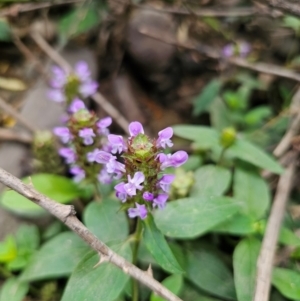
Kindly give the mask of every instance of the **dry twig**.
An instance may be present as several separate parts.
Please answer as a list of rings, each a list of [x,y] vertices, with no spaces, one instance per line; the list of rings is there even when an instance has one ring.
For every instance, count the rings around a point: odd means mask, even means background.
[[[47,43],[47,42],[40,34],[36,33],[32,33],[31,36],[32,38],[47,55],[55,62],[67,72],[71,72],[72,68],[69,63],[65,61],[63,57],[53,48]],[[119,125],[127,134],[128,132],[128,127],[129,123],[116,108],[109,103],[104,97],[104,96],[97,92],[91,97],[91,98],[105,110]]]
[[[0,141],[14,141],[23,143],[28,144],[32,143],[32,137],[25,133],[19,133],[13,130],[8,129],[4,129],[0,128]]]
[[[23,125],[30,131],[34,133],[37,130],[35,126],[33,125],[27,120],[11,106],[8,104],[0,97],[0,108],[13,117]]]
[[[297,153],[292,151],[290,154],[290,162],[284,173],[280,177],[270,215],[268,221],[259,256],[257,264],[257,272],[255,292],[253,301],[268,301],[269,297],[271,280],[273,264],[275,256],[276,246],[282,221],[284,216],[286,204],[292,189],[293,179],[295,174]]]
[[[54,201],[43,195],[30,186],[25,184],[20,180],[1,168],[0,169],[0,182],[37,204],[59,219],[80,237],[93,249],[101,255],[101,260],[110,262],[122,270],[123,272],[128,274],[149,288],[160,296],[170,301],[183,301],[163,286],[145,271],[141,270],[131,263],[127,261],[122,257],[117,254],[91,233],[77,218],[73,206],[69,205],[63,205]]]
[[[275,8],[280,9],[287,12],[295,15],[300,16],[300,5],[299,1],[295,2],[286,0],[265,0],[269,5],[270,6]]]

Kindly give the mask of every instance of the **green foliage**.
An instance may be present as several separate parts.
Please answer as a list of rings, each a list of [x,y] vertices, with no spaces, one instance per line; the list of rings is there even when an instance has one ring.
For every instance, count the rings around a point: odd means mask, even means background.
[[[194,115],[198,115],[207,109],[209,105],[213,102],[216,96],[218,95],[223,83],[219,80],[217,79],[213,79],[215,80],[210,81],[202,90],[200,94],[195,98],[194,103],[194,108],[193,113]]]
[[[71,276],[68,283],[61,301],[80,301],[84,300],[95,301],[101,300],[112,301],[116,299],[122,292],[129,278],[129,276],[119,269],[110,263],[107,262],[103,263],[96,267],[95,266],[99,261],[99,255],[93,251],[89,251],[78,264]],[[131,251],[129,243],[124,243],[122,244],[116,244],[111,246],[113,250],[123,257],[130,261],[131,259]]]
[[[167,243],[164,237],[155,224],[151,215],[144,221],[144,232],[143,236],[144,242],[147,248],[155,259],[158,264],[165,270],[171,273],[182,273],[183,271],[172,252]]]
[[[208,249],[202,248],[200,250],[187,253],[188,264],[187,265],[186,276],[188,279],[202,290],[212,295],[231,300],[236,300],[236,297],[234,285],[233,278],[229,269],[220,258],[217,254]]]
[[[104,242],[107,242],[111,240],[121,240],[126,238],[129,233],[128,222],[124,211],[119,211],[120,205],[116,200],[109,199],[105,199],[100,203],[92,202],[87,206],[83,216],[85,225],[91,230],[91,232]]]
[[[157,211],[154,216],[157,226],[165,236],[180,238],[194,238],[203,234],[214,228],[218,224],[225,221],[233,216],[240,208],[240,202],[239,202],[232,198],[226,197],[212,197],[203,196],[199,197],[187,198],[174,201],[168,204],[164,211]]]
[[[256,276],[256,266],[260,248],[260,241],[254,238],[246,238],[238,243],[235,249],[233,254],[233,258],[234,278],[238,301],[250,301],[253,299],[255,286]]]
[[[183,279],[181,275],[172,275],[166,278],[162,281],[162,285],[169,289],[172,292],[176,295],[178,295],[180,292],[182,288],[183,284]],[[159,296],[154,293],[152,293],[150,299],[150,301],[165,301],[165,299]]]
[[[72,180],[65,177],[51,174],[36,174],[32,176],[24,178],[23,181],[24,183],[32,185],[37,191],[60,203],[67,203],[71,201],[80,196],[80,191]],[[30,201],[16,192],[12,190],[6,190],[1,197],[1,203],[4,208],[15,213],[19,215],[25,216],[32,217],[38,216],[45,213],[44,209]]]
[[[0,18],[0,41],[8,42],[11,41],[11,30],[9,26],[9,25],[6,20]]]
[[[299,300],[300,298],[300,273],[289,269],[279,268],[275,268],[273,272],[272,284],[279,290],[282,295],[289,299],[294,300]]]
[[[29,285],[26,283],[22,282],[18,279],[14,277],[12,277],[5,281],[5,282],[0,289],[0,301],[22,301],[26,295],[29,289]]]

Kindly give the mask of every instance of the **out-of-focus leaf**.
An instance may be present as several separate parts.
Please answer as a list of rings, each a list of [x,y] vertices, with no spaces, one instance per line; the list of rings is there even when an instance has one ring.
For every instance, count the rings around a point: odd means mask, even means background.
[[[99,9],[93,4],[82,6],[76,8],[70,12],[65,15],[60,21],[58,27],[59,25],[59,30],[61,35],[65,37],[69,37],[78,35],[86,32],[98,24],[101,20],[101,16],[99,13]]]
[[[11,36],[12,38],[11,31],[9,25],[5,19],[0,18],[0,41],[8,42],[11,41]]]
[[[243,213],[252,217],[256,220],[263,217],[266,213],[269,208],[270,204],[270,194],[269,189],[267,184],[257,171],[253,167],[248,165],[246,165],[236,168],[234,175],[234,184],[233,188],[234,192],[234,197],[239,200],[243,203]]]
[[[258,147],[251,143],[241,138],[236,140],[234,144],[228,149],[226,153],[233,158],[237,158],[250,163],[258,167],[271,171],[276,174],[280,174],[283,172],[283,168],[280,165],[272,156],[266,153]]]
[[[64,232],[45,243],[37,253],[36,252],[21,276],[21,281],[31,281],[69,276],[78,263],[88,251],[89,248],[78,236],[71,232]]]
[[[288,15],[283,18],[283,23],[285,27],[288,27],[294,30],[296,34],[299,34],[300,32],[300,18],[294,16]]]
[[[237,294],[238,301],[251,301],[253,297],[254,293],[256,274],[256,266],[261,244],[257,239],[253,238],[246,238],[238,243],[234,251],[233,257],[234,277],[235,286]]]
[[[144,221],[144,230],[143,239],[145,244],[147,248],[160,266],[165,270],[175,274],[178,273],[182,273],[183,271],[172,252],[167,243],[164,237],[155,224],[153,219],[151,215]]]
[[[272,114],[271,108],[268,106],[260,106],[258,107],[257,107],[248,112],[245,116],[245,120],[246,124],[251,125],[249,126],[257,125],[261,124],[265,119],[270,117]]]
[[[105,242],[116,240],[123,240],[128,236],[129,232],[128,222],[124,211],[119,211],[120,205],[117,201],[110,199],[104,199],[101,203],[93,202],[90,203],[85,210],[83,218],[85,224],[91,231],[94,234],[100,239]]]
[[[162,281],[162,285],[164,286],[176,295],[178,295],[180,292],[182,288],[183,283],[183,279],[181,275],[172,275],[166,278]],[[150,299],[150,301],[164,301],[167,300],[159,296],[152,292]]]
[[[19,281],[17,278],[14,277],[8,278],[2,286],[0,292],[0,301],[22,301],[26,295],[29,290],[29,285],[28,283]]]
[[[277,289],[283,295],[287,298],[292,300],[296,300],[296,301],[300,300],[300,273],[289,269],[281,268],[275,268],[273,271],[272,283]]]
[[[212,229],[218,224],[230,219],[240,208],[240,203],[234,199],[227,197],[214,197],[200,196],[202,197],[187,198],[174,201],[167,204],[166,208],[162,211],[156,211],[155,216],[155,222],[164,235],[171,237],[184,238],[193,238],[205,233]]]
[[[225,128],[228,127],[232,126],[231,116],[230,112],[220,97],[217,97],[210,107],[210,119],[213,126],[215,128],[220,131]]]
[[[61,301],[81,301],[85,300],[92,301],[100,301],[98,300],[112,301],[118,298],[121,293],[124,289],[129,276],[112,264],[107,262],[101,264],[95,268],[94,267],[99,261],[99,255],[92,251],[90,251],[79,263],[70,278]],[[130,261],[132,256],[129,242],[111,246],[112,249],[118,254]]]
[[[19,79],[15,78],[11,78],[1,77],[0,75],[0,89],[3,89],[17,92],[18,91],[23,91],[27,89],[27,87],[24,82]]]
[[[7,263],[15,259],[17,255],[17,250],[15,238],[11,235],[10,236],[9,234],[3,242],[0,242],[0,263]]]
[[[194,108],[193,113],[194,115],[198,115],[207,109],[209,105],[213,102],[217,95],[218,95],[223,83],[218,79],[214,79],[208,83],[203,89],[199,95],[198,95],[194,101]]]
[[[27,184],[32,184],[36,190],[54,200],[60,203],[67,203],[73,200],[81,194],[75,183],[71,180],[65,177],[57,175],[49,174],[36,174],[32,176],[24,178],[23,182]],[[16,192],[12,190],[6,190],[1,196],[1,205],[8,210],[20,215],[27,216],[36,216],[45,213],[44,209],[30,201]]]
[[[235,290],[234,285],[233,278],[227,266],[223,263],[219,257],[209,251],[209,250],[202,249],[199,251],[188,253],[188,265],[186,273],[186,277],[193,283],[201,289],[211,294],[225,299],[236,300]]]
[[[231,179],[231,174],[229,170],[225,168],[219,166],[211,165],[206,165],[196,170],[194,177],[195,177],[195,182],[190,193],[190,197],[206,196],[210,197],[215,196],[221,196],[229,187]]]
[[[196,155],[190,155],[187,162],[181,167],[186,171],[194,170],[198,168],[202,163],[202,158]]]

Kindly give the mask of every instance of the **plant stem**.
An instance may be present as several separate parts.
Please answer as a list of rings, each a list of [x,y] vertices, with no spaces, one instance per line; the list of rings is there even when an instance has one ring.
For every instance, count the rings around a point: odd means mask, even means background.
[[[221,152],[219,159],[217,163],[217,165],[221,166],[223,162],[224,156],[227,149],[227,147],[224,147]]]
[[[133,248],[133,264],[136,265],[138,257],[139,244],[140,244],[141,237],[142,231],[142,223],[140,219],[138,217],[136,228],[135,235],[135,240]],[[132,281],[132,301],[138,301],[139,299],[139,294],[138,283],[135,278]]]

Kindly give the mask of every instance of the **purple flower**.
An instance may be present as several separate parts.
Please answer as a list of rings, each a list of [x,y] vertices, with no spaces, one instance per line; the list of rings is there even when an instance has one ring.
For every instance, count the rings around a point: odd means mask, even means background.
[[[68,128],[66,127],[56,127],[53,129],[53,133],[60,138],[63,143],[68,143],[70,140],[71,142],[72,136]]]
[[[106,165],[107,172],[110,173],[115,174],[114,178],[117,179],[121,178],[123,173],[125,173],[125,165],[117,161],[115,157],[113,155],[112,157]]]
[[[143,199],[146,201],[153,201],[154,197],[155,196],[151,193],[147,191],[143,193]]]
[[[75,113],[80,110],[86,108],[84,102],[78,98],[75,98],[70,105],[68,109],[69,112],[71,113]]]
[[[53,74],[53,77],[50,82],[51,87],[57,89],[63,88],[66,82],[66,78],[67,78],[66,74],[64,71],[64,70],[57,66],[52,66],[51,70]]]
[[[103,168],[98,175],[98,181],[104,184],[110,184],[112,182],[112,178],[110,174],[109,175],[106,169],[107,168]]]
[[[228,44],[224,46],[222,50],[222,55],[227,58],[229,58],[233,56],[234,56],[235,52],[235,48],[233,44]]]
[[[137,203],[134,204],[136,204],[136,208],[132,208],[128,209],[128,216],[131,218],[140,217],[141,219],[145,219],[147,216],[147,209],[145,205],[141,205]]]
[[[123,152],[126,148],[124,141],[122,136],[118,135],[111,134],[109,135],[108,136],[108,140],[111,147],[111,152],[114,154]]]
[[[137,136],[139,134],[144,134],[144,130],[142,125],[141,123],[136,121],[137,122],[132,122],[129,124],[129,128],[130,136]]]
[[[83,82],[79,87],[79,93],[84,97],[88,97],[96,93],[96,92],[98,88],[98,84],[94,81],[90,80],[91,81]]]
[[[83,142],[85,145],[89,145],[93,144],[94,141],[93,138],[94,137],[96,136],[93,130],[94,129],[89,128],[85,128],[79,131],[79,137],[83,138]]]
[[[157,156],[158,159],[161,164],[161,170],[163,170],[168,167],[178,167],[185,163],[186,162],[188,158],[188,154],[184,151],[178,151],[172,155],[170,154],[167,155],[162,153]]]
[[[65,158],[67,164],[71,164],[75,162],[76,160],[76,154],[73,149],[69,148],[61,148],[59,151],[59,155]]]
[[[75,73],[82,82],[84,82],[90,79],[91,75],[91,73],[89,69],[88,64],[84,61],[78,61],[74,67],[74,69]]]
[[[166,202],[168,198],[168,194],[158,194],[158,195],[155,199],[154,197],[153,203],[153,207],[159,206],[157,207],[160,209],[164,209],[164,208],[166,204]]]
[[[106,117],[100,120],[96,123],[98,129],[98,133],[104,135],[108,136],[107,135],[109,134],[109,130],[106,128],[110,126],[112,122],[112,118],[110,117]]]
[[[239,49],[239,53],[241,57],[245,57],[250,53],[251,49],[251,47],[249,43],[245,42],[242,42],[238,44]]]
[[[171,183],[174,181],[175,177],[175,175],[170,174],[166,174],[159,180],[158,184],[163,191],[168,193],[169,192]]]
[[[116,197],[121,200],[122,203],[126,202],[127,196],[127,194],[124,187],[125,183],[123,182],[122,182],[118,184],[113,188],[116,190]]]
[[[62,90],[54,89],[52,89],[47,92],[47,97],[51,100],[55,102],[56,102],[60,103],[65,101],[66,99],[66,98]]]
[[[136,172],[133,177],[132,179],[130,175],[128,175],[128,183],[124,185],[124,188],[126,192],[129,196],[133,196],[136,195],[136,190],[142,190],[144,186],[140,185],[143,181],[144,183],[145,178],[144,174],[141,172]]]
[[[87,153],[87,158],[88,162],[96,162],[100,164],[108,164],[111,159],[115,159],[116,158],[109,153],[98,149],[95,149],[94,151]]]
[[[74,179],[73,177],[74,182],[78,182],[82,181],[85,177],[85,171],[81,168],[78,166],[74,166],[70,168],[70,173],[74,175]]]
[[[157,147],[167,148],[165,147],[169,146],[167,147],[172,147],[173,145],[172,141],[170,139],[173,135],[173,129],[171,127],[167,127],[167,128],[163,130],[158,133],[159,138],[158,138],[156,143]]]

